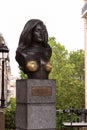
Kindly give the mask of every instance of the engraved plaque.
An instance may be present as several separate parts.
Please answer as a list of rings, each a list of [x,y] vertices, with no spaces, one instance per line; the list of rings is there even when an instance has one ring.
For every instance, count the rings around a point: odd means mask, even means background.
[[[49,85],[49,87],[47,86],[48,87],[44,86],[34,86],[36,87],[32,87],[32,96],[51,96],[52,94],[52,89]]]

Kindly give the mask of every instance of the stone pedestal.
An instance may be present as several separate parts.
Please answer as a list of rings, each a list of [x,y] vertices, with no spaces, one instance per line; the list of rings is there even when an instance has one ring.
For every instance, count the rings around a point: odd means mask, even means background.
[[[5,115],[3,111],[0,111],[0,130],[5,130]]]
[[[17,100],[16,117],[16,130],[55,130],[56,128],[56,113],[55,102],[56,98],[55,81],[53,80],[39,80],[29,79],[27,80],[17,80],[17,86],[16,84],[17,89],[16,91],[17,95],[16,96]]]

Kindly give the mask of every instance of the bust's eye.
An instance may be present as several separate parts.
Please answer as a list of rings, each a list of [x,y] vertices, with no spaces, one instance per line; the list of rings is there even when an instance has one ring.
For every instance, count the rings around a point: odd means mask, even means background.
[[[43,29],[35,29],[35,32],[42,32],[42,33],[46,31]]]
[[[39,29],[35,29],[36,32],[39,32],[41,30]]]
[[[42,32],[45,32],[45,29],[42,29]]]

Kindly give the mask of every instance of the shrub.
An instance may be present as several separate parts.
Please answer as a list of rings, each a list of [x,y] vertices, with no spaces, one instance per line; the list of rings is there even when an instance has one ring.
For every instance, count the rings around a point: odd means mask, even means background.
[[[15,128],[15,121],[16,107],[16,99],[12,98],[11,98],[9,107],[7,109],[6,107],[5,120],[5,129],[8,130],[14,130]]]

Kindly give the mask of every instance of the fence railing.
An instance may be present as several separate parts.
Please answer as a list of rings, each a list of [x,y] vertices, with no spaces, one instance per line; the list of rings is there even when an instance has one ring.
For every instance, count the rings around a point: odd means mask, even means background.
[[[56,111],[57,115],[57,129],[60,130],[76,130],[80,129],[81,130],[81,128],[86,127],[87,127],[87,109],[77,109],[69,108],[71,109],[59,110]]]

